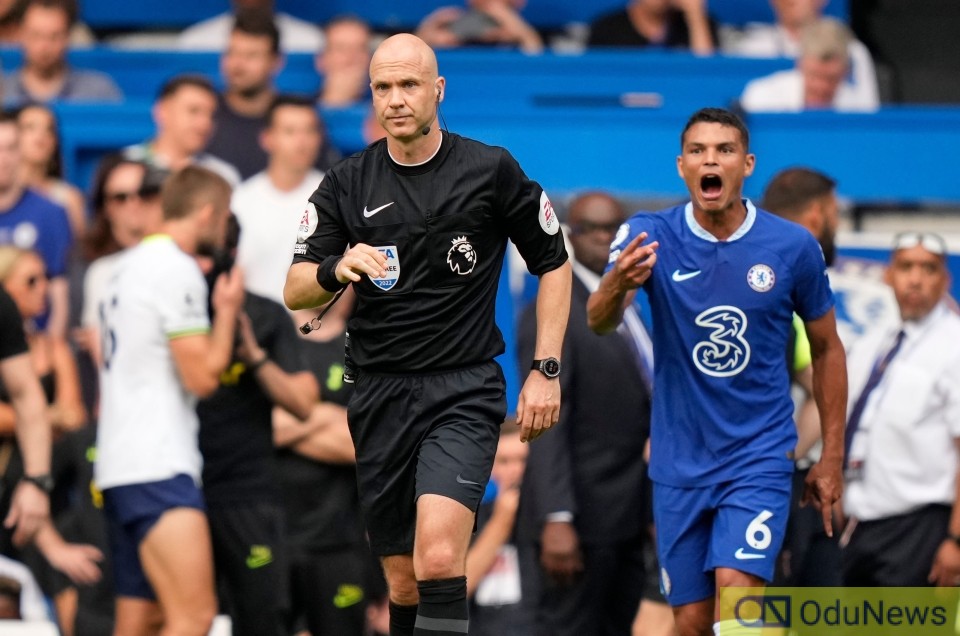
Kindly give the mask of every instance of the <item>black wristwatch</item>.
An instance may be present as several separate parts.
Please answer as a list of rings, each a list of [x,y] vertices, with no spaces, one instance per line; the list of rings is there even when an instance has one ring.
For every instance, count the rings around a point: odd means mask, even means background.
[[[560,375],[561,369],[560,361],[557,358],[551,357],[540,360],[533,360],[531,368],[533,370],[537,370],[544,374],[548,378],[556,378]]]
[[[33,476],[25,475],[20,479],[33,484],[49,495],[54,488],[54,478],[49,474],[42,474]]]

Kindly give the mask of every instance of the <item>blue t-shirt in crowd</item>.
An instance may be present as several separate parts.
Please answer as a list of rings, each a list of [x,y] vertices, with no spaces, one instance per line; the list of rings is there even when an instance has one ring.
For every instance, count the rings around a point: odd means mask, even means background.
[[[63,207],[29,189],[25,189],[19,201],[7,211],[0,211],[0,245],[11,244],[23,249],[30,249],[39,253],[44,261],[48,276],[52,278],[65,275],[72,238],[72,234],[67,215]]]

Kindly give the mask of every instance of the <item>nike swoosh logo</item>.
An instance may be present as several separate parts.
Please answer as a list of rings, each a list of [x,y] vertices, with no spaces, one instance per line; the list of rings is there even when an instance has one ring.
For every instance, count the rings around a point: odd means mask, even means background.
[[[394,201],[384,205],[376,208],[372,210],[368,210],[365,205],[363,211],[363,215],[365,218],[369,218],[373,216],[382,210],[392,205],[393,205]]]
[[[456,481],[461,484],[470,485],[475,485],[479,486],[480,484],[478,482],[466,480],[459,474],[456,477]]]
[[[700,274],[702,270],[698,270],[682,274],[681,274],[679,268],[672,273],[672,279],[677,282],[681,282],[687,280],[696,276]]]
[[[736,552],[734,556],[739,560],[762,559],[767,557],[763,554],[749,553],[744,552],[743,548],[739,548]]]

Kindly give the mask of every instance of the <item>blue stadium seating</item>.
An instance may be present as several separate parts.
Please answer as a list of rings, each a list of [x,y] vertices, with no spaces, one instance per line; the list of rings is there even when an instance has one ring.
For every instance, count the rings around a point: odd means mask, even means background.
[[[192,0],[188,2],[171,2],[167,0],[143,0],[133,3],[122,0],[84,0],[81,4],[81,19],[96,29],[179,28],[228,10],[228,0]],[[410,29],[431,11],[442,6],[466,4],[461,0],[365,0],[361,3],[354,0],[276,0],[276,8],[321,25],[339,14],[351,13],[362,17],[379,29],[388,30]],[[528,0],[522,12],[525,18],[537,27],[555,30],[571,22],[589,22],[598,15],[625,5],[628,0]],[[721,23],[739,25],[752,21],[773,21],[773,16],[768,0],[709,0],[709,12]],[[846,19],[848,15],[848,0],[829,0],[826,13]]]

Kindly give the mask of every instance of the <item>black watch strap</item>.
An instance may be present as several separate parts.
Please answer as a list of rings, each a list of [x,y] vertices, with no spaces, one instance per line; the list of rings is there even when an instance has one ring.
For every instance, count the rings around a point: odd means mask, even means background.
[[[552,357],[541,359],[534,359],[530,369],[539,371],[549,378],[555,378],[559,376],[561,369],[560,361],[556,358]]]
[[[50,494],[54,487],[54,482],[53,477],[49,474],[44,474],[40,475],[24,475],[21,480],[33,484],[48,494]]]

